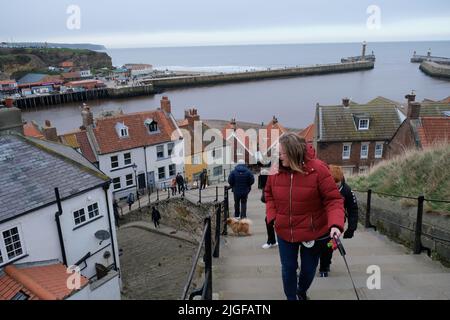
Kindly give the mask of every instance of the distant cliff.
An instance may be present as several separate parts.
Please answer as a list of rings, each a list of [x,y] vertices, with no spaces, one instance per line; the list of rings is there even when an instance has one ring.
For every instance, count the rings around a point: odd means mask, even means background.
[[[17,78],[28,72],[45,72],[50,66],[57,67],[61,62],[68,61],[72,61],[76,67],[91,69],[112,68],[112,58],[105,53],[82,49],[52,48],[0,48],[0,78]]]

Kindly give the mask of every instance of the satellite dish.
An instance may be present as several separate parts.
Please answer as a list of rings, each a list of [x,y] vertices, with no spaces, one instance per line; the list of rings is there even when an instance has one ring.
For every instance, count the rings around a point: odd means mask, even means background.
[[[110,233],[108,231],[104,230],[100,230],[95,233],[95,237],[100,240],[100,244],[105,240],[109,239],[110,237]]]

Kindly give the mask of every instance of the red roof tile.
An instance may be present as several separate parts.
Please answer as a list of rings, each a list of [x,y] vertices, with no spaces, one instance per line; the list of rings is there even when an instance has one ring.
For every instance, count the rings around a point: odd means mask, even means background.
[[[4,275],[0,279],[0,300],[11,300],[20,290],[28,295],[30,300],[60,300],[66,298],[76,290],[67,288],[67,280],[71,275],[66,272],[66,267],[62,264],[57,264],[19,269],[13,265],[9,265],[4,268]],[[82,288],[87,285],[89,281],[86,277],[81,276],[80,283]]]
[[[80,147],[81,153],[92,163],[97,162],[94,152],[88,139],[87,132],[84,130],[81,131],[76,133],[75,134]]]
[[[37,125],[32,122],[27,122],[27,123],[23,125],[24,133],[25,136],[38,138],[43,140],[44,136],[37,126]]]
[[[99,147],[99,154],[106,154],[161,143],[171,141],[172,132],[176,132],[177,127],[174,123],[164,111],[158,110],[119,115],[110,117],[96,119],[95,127],[93,131]],[[160,133],[156,133],[150,134],[144,123],[148,119],[152,119],[157,122]],[[115,126],[119,123],[123,123],[128,129],[128,137],[122,138],[118,136]]]
[[[421,117],[421,126],[418,128],[419,136],[421,143],[424,148],[431,146],[435,143],[440,142],[450,142],[450,117]]]
[[[308,142],[312,142],[314,138],[315,131],[315,127],[313,123],[306,128],[299,132],[299,136],[305,139],[307,143]]]

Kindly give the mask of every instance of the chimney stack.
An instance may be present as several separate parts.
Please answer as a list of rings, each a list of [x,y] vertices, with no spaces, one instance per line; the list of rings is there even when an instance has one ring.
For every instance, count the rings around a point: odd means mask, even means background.
[[[48,120],[45,121],[45,125],[42,129],[43,134],[46,140],[52,141],[54,142],[58,142],[58,137],[56,128],[52,126],[51,122]]]
[[[278,123],[278,120],[274,114],[272,121],[274,125],[275,124]]]
[[[171,103],[167,96],[163,96],[161,102],[160,100],[161,109],[167,113],[171,113]]]
[[[415,94],[413,90],[410,94],[405,95],[406,100],[407,98],[408,104],[408,105],[413,102],[415,102],[416,95]]]
[[[342,105],[345,107],[349,107],[350,99],[346,97],[342,99]]]
[[[421,104],[418,102],[409,102],[407,112],[407,117],[410,119],[418,119],[420,115]]]
[[[232,118],[230,122],[231,126],[232,124],[232,129],[235,130],[236,130],[236,119],[234,118]]]
[[[15,107],[10,107],[12,108],[0,108],[0,132],[4,131],[5,132],[15,132],[19,133],[23,135],[24,134],[23,123],[21,114],[21,110]]]
[[[185,110],[185,119],[187,119],[190,127],[193,127],[195,121],[200,121],[200,117],[197,112],[197,109],[193,108],[191,109]]]
[[[83,104],[83,108],[81,113],[82,117],[82,125],[85,129],[86,128],[90,126],[93,126],[94,122],[93,114],[91,110],[90,111],[90,107],[85,104]]]

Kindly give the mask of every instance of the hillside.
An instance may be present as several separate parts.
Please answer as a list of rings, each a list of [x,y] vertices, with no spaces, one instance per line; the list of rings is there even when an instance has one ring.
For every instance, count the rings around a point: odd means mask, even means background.
[[[28,72],[44,72],[50,66],[58,66],[61,62],[69,60],[74,62],[75,66],[85,68],[96,69],[100,69],[105,67],[112,68],[112,59],[105,53],[82,49],[46,48],[48,49],[20,48],[0,48],[0,79],[17,78]]]
[[[404,155],[388,161],[384,161],[375,167],[366,175],[348,177],[348,183],[353,189],[364,190],[371,189],[378,192],[415,197],[423,195],[428,199],[450,200],[450,144],[442,144],[431,149],[422,151],[409,151]],[[426,211],[430,211],[450,213],[450,203],[444,203],[430,202],[426,201],[424,205]],[[406,205],[416,205],[418,201],[405,199],[401,202]]]

